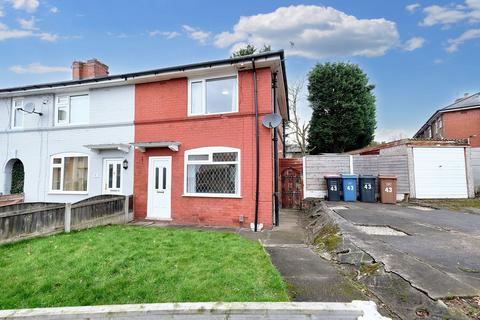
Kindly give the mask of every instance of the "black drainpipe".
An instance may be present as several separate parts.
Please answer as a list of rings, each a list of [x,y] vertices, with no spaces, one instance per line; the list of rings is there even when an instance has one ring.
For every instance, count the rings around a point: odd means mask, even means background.
[[[257,232],[258,217],[259,203],[259,193],[260,163],[260,157],[259,134],[259,110],[258,105],[257,84],[256,69],[255,64],[255,60],[253,57],[252,61],[253,79],[254,95],[255,117],[256,143],[256,180],[255,203],[255,212],[254,231]]]
[[[274,158],[274,222],[275,226],[279,226],[279,165],[278,160],[279,162],[278,155],[278,128],[273,128],[274,132],[273,136]],[[277,72],[274,72],[272,77],[273,99],[273,111],[276,115],[277,111]]]

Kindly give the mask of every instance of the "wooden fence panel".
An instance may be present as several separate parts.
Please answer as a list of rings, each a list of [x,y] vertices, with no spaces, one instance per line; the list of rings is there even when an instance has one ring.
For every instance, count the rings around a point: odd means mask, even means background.
[[[64,214],[65,210],[64,205],[51,205],[33,209],[31,208],[20,211],[4,213],[0,214],[0,243],[11,242],[27,238],[43,235],[58,233],[64,231]]]
[[[0,209],[0,243],[7,243],[38,236],[63,232],[65,230],[77,230],[101,225],[125,223],[129,221],[125,206],[126,201],[133,201],[131,195],[127,198],[124,196],[99,196],[81,201],[71,205],[70,219],[65,219],[66,213],[66,204],[58,203],[25,203],[2,207]],[[130,210],[133,206],[129,207],[129,214]],[[71,224],[67,225],[69,220]]]

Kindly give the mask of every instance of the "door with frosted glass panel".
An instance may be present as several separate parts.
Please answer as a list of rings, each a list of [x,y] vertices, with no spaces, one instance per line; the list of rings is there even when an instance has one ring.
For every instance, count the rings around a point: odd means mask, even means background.
[[[122,159],[104,159],[103,190],[103,194],[122,194],[123,172],[122,163]]]
[[[169,220],[171,219],[171,179],[172,159],[169,155],[164,157],[149,157],[148,184],[148,198],[147,217],[148,219]]]

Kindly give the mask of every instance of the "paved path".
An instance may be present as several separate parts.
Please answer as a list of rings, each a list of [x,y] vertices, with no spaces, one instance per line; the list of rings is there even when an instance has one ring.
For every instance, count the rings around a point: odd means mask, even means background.
[[[241,230],[241,234],[249,239],[260,240],[270,255],[273,263],[287,282],[294,301],[302,301],[349,302],[353,300],[369,300],[345,278],[327,261],[323,259],[309,248],[305,243],[305,233],[300,223],[299,212],[292,210],[282,210],[280,218],[280,227],[276,228],[272,231],[266,231],[255,233]]]
[[[328,203],[329,207],[339,216],[343,236],[349,238],[353,243],[369,254],[377,261],[384,263],[385,269],[396,273],[408,281],[415,287],[425,292],[432,298],[441,298],[453,296],[475,296],[480,294],[480,215],[455,212],[444,210],[427,210],[416,207],[405,207],[394,205],[373,204],[356,202],[357,203]],[[384,235],[376,235],[368,234],[356,227],[357,225],[386,226],[405,232],[406,236]]]

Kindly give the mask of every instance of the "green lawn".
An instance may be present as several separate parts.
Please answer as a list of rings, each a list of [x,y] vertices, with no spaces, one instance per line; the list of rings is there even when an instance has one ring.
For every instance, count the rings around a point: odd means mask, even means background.
[[[165,228],[150,228],[130,226],[107,226],[66,234],[34,239],[0,247],[0,309],[36,307],[69,306],[139,303],[219,301],[287,301],[286,286],[259,243],[247,240],[234,233]]]

